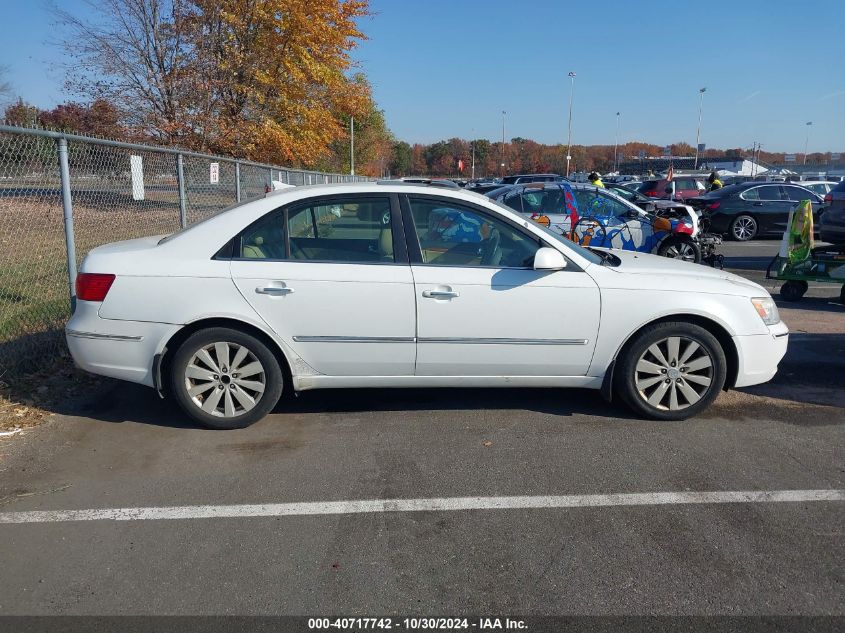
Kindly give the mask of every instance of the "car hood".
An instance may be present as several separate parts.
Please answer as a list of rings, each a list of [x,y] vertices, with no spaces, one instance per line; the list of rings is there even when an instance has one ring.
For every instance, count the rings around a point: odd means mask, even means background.
[[[700,292],[755,297],[768,296],[768,291],[758,284],[738,275],[706,266],[645,253],[612,249],[608,250],[622,260],[617,267],[601,267],[613,272],[621,287],[649,288],[669,290],[681,292]],[[614,277],[608,276],[611,284]]]

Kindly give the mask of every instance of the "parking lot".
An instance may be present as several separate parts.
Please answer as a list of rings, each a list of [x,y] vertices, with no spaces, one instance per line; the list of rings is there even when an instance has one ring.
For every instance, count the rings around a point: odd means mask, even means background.
[[[38,429],[0,445],[0,556],[0,614],[487,614],[842,615],[845,398],[841,388],[845,362],[845,308],[838,303],[839,287],[813,284],[802,303],[779,305],[793,333],[788,353],[772,383],[722,395],[706,414],[684,423],[642,421],[593,392],[549,390],[318,391],[284,399],[274,414],[246,430],[215,432],[187,426],[176,407],[135,385],[110,383],[101,395],[68,405]],[[724,244],[728,269],[760,282],[778,241]]]

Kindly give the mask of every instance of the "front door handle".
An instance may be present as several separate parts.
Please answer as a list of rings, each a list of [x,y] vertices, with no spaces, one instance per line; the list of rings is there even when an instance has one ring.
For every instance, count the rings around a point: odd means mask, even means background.
[[[295,292],[293,288],[286,287],[272,286],[267,287],[258,287],[255,289],[256,293],[261,294],[265,294],[273,296],[281,296]]]
[[[448,290],[427,290],[422,292],[422,296],[426,298],[443,299],[449,299],[458,297],[459,293],[454,291]]]

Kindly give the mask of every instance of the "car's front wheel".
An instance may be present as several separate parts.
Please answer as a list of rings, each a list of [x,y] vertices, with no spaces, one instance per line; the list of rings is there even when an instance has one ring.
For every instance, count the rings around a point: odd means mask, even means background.
[[[647,417],[660,420],[683,420],[698,414],[710,405],[723,387],[726,379],[726,358],[720,343],[711,333],[698,325],[682,322],[666,322],[649,328],[636,335],[625,347],[615,373],[615,380],[618,393],[624,402],[636,412]]]
[[[170,388],[183,411],[194,420],[210,428],[221,429],[244,428],[261,419],[271,411],[281,397],[283,386],[283,375],[277,359],[264,343],[249,334],[231,328],[209,328],[195,333],[188,337],[176,351],[170,367]]]
[[[739,241],[747,241],[756,237],[758,230],[758,225],[756,219],[750,215],[742,214],[734,219],[730,226],[730,234],[733,239]]]

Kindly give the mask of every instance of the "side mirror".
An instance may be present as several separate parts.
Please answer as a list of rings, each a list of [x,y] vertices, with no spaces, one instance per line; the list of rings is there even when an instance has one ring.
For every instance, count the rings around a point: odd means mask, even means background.
[[[654,213],[656,208],[655,204],[651,202],[649,202],[645,204],[645,206],[644,211],[648,213]]]
[[[629,219],[635,219],[640,217],[640,214],[636,211],[632,210],[628,210],[625,214],[625,217]],[[648,203],[647,207],[650,207],[652,211],[654,207],[653,203]],[[645,210],[649,210],[648,208]]]
[[[534,270],[546,270],[551,271],[566,269],[566,259],[560,251],[549,247],[542,247],[536,252],[534,260]]]

